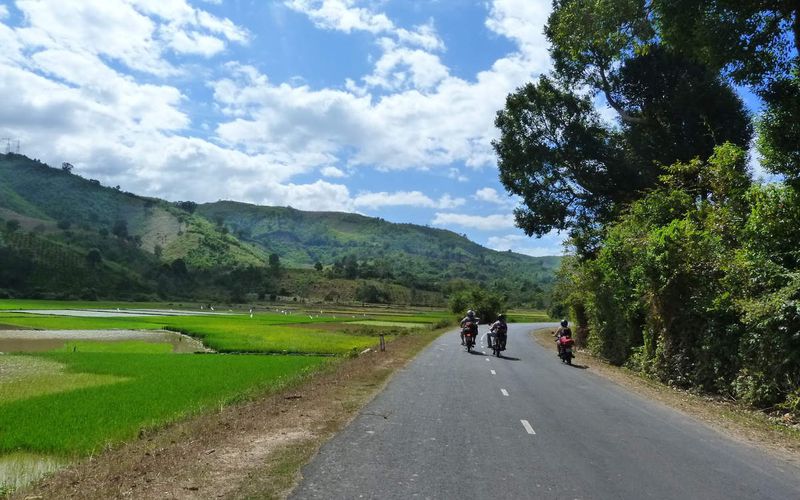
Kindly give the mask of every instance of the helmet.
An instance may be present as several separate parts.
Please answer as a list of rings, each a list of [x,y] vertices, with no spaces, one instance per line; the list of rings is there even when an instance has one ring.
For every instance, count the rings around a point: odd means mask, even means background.
[[[497,318],[500,321],[504,321],[506,318],[505,314],[499,314]]]
[[[467,316],[471,318],[473,318],[475,316],[475,312],[472,310],[468,310],[467,312]]]
[[[566,319],[562,319],[560,323],[562,327],[566,328],[568,325],[568,321]]]

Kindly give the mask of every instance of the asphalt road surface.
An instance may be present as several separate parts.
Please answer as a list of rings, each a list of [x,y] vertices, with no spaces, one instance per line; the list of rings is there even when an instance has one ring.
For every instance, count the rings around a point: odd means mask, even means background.
[[[398,499],[421,498],[444,499],[543,498],[574,499],[800,499],[800,469],[726,437],[707,426],[658,403],[642,398],[585,369],[563,365],[554,352],[538,345],[527,333],[545,324],[510,325],[506,358],[496,358],[482,346],[472,355],[463,350],[456,330],[440,337],[392,380],[384,392],[377,396],[345,430],[325,445],[315,459],[302,470],[304,478],[292,497],[300,499]]]

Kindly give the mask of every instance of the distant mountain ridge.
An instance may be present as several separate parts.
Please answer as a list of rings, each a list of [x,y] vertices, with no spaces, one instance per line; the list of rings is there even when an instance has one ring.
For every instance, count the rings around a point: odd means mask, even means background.
[[[516,302],[545,302],[560,257],[534,257],[487,249],[451,231],[410,224],[400,224],[356,214],[335,212],[307,212],[285,207],[266,207],[231,201],[200,204],[143,197],[72,174],[68,165],[59,170],[19,154],[0,155],[0,263],[30,269],[30,273],[0,271],[0,294],[53,294],[66,288],[69,295],[110,295],[122,293],[202,296],[231,294],[230,288],[238,288],[235,296],[305,294],[312,298],[321,280],[369,281],[379,285],[427,291],[426,301],[442,300],[453,289],[473,283],[497,288]],[[55,279],[59,272],[46,256],[52,254],[66,255],[62,262],[71,262],[74,285]],[[260,275],[257,279],[241,279],[242,271],[249,269]],[[277,256],[282,273],[268,263]],[[392,301],[389,291],[381,300]],[[344,294],[342,300],[355,298]],[[190,283],[195,290],[185,290]]]

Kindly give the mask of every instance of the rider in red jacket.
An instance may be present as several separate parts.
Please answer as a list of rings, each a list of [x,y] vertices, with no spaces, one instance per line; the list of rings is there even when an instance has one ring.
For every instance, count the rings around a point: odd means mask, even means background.
[[[561,341],[562,338],[567,338],[570,345],[574,344],[574,340],[572,340],[571,336],[572,332],[568,325],[568,321],[564,318],[560,323],[560,327],[553,333],[556,338],[557,348],[557,354],[560,355],[561,353],[561,349],[563,345]]]

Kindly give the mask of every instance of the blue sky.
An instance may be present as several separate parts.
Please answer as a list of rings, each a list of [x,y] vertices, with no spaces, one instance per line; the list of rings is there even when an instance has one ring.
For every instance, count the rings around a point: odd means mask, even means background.
[[[512,224],[515,201],[506,195],[497,178],[497,169],[490,142],[497,135],[492,120],[509,92],[549,70],[550,62],[542,29],[550,10],[550,0],[37,0],[0,0],[0,87],[5,103],[0,109],[0,136],[19,139],[22,152],[55,165],[68,160],[80,175],[144,195],[203,202],[225,199],[311,210],[353,211],[397,222],[410,222],[453,230],[491,248],[540,255],[562,254],[561,236],[554,234],[538,240],[528,238]]]

